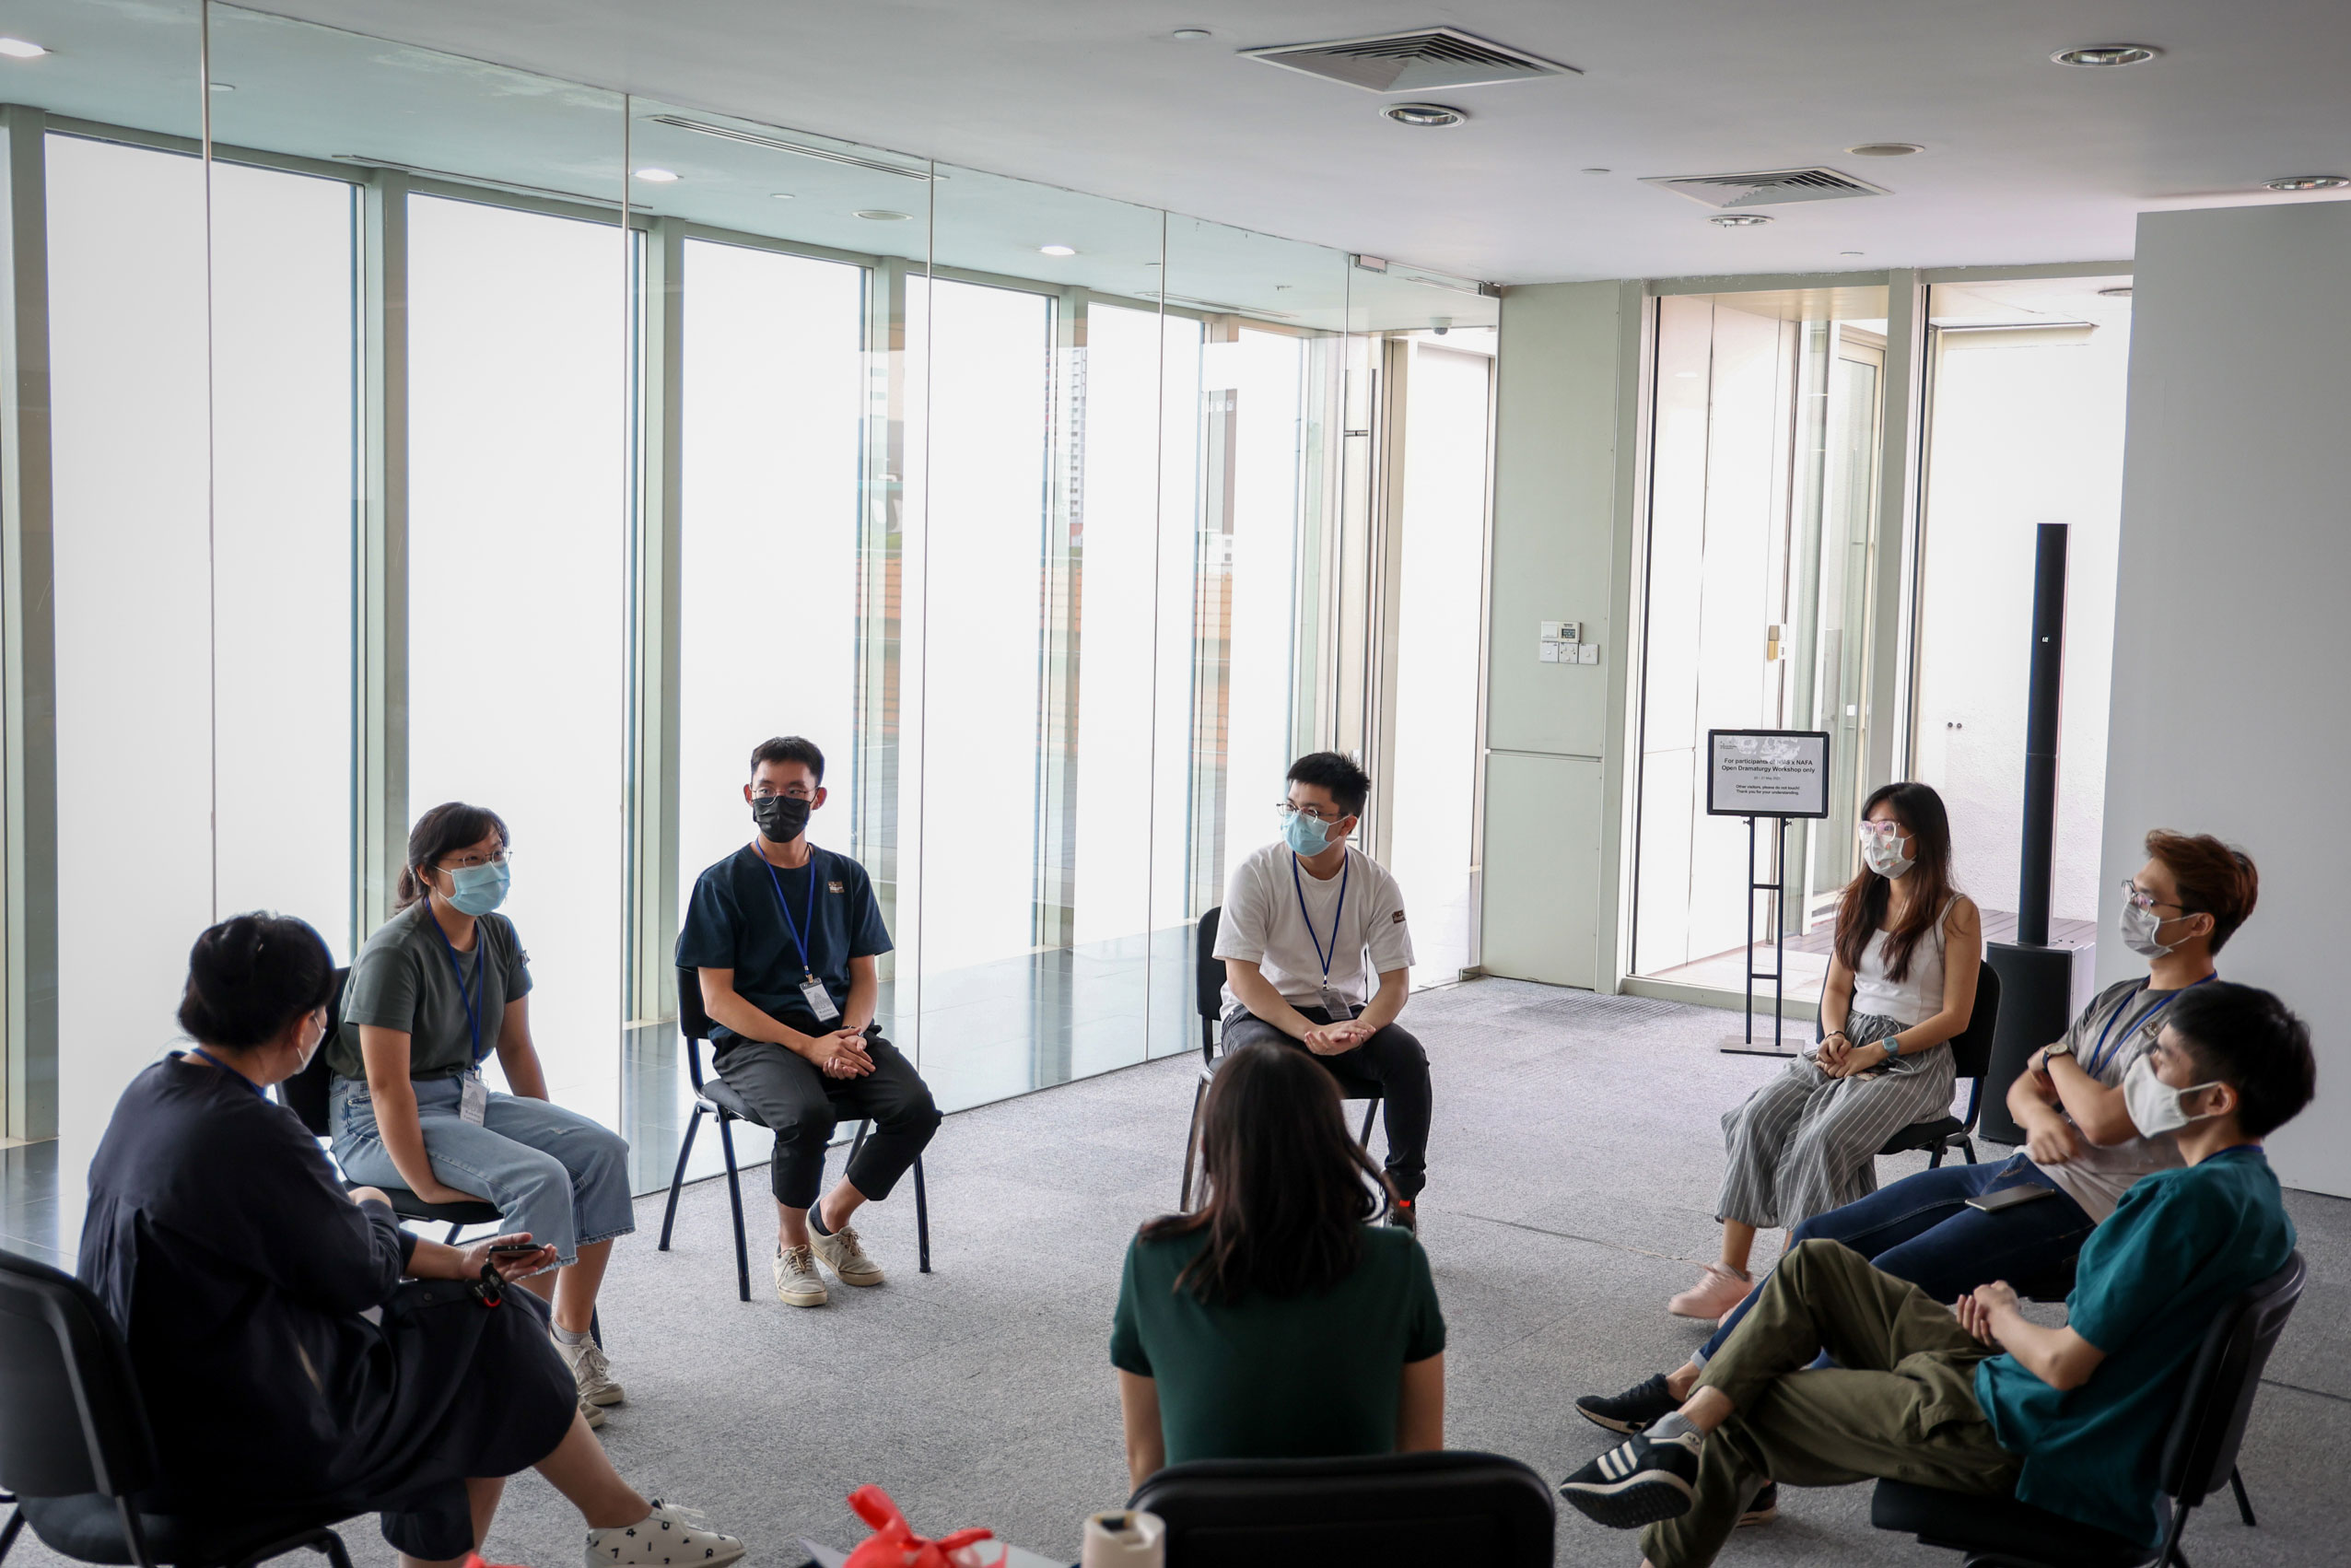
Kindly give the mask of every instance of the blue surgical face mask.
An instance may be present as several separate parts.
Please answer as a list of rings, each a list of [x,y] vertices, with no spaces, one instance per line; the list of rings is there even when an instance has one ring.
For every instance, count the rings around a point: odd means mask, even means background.
[[[1328,825],[1302,812],[1292,812],[1286,819],[1283,829],[1285,843],[1296,854],[1309,857],[1326,850],[1329,843]]]
[[[480,917],[495,910],[503,903],[510,883],[510,867],[503,862],[478,866],[455,868],[450,871],[451,892],[445,896],[450,907],[468,916]]]

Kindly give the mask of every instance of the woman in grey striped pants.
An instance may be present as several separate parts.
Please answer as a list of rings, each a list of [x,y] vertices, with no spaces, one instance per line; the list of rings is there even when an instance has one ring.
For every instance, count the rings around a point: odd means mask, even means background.
[[[1748,1261],[1757,1230],[1794,1224],[1876,1191],[1875,1153],[1902,1126],[1946,1114],[1956,1078],[1948,1041],[1963,1031],[1971,1013],[1982,951],[1981,918],[1971,901],[1951,889],[1948,817],[1937,793],[1925,784],[1904,782],[1885,786],[1869,796],[1859,830],[1863,866],[1839,905],[1834,953],[1820,1007],[1824,1038],[1814,1056],[1796,1062],[1723,1117],[1728,1163],[1716,1207],[1723,1228],[1722,1253],[1692,1288],[1672,1298],[1667,1308],[1676,1316],[1714,1319],[1727,1312],[1752,1288]]]

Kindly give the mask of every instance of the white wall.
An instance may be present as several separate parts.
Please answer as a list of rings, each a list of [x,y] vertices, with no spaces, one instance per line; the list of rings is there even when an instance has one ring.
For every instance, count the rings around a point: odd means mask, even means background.
[[[1619,381],[1624,323],[1620,286],[1611,282],[1512,287],[1503,298],[1498,380],[1482,910],[1482,965],[1495,975],[1589,988],[1612,984],[1615,887],[1602,877],[1613,835],[1606,823],[1616,713],[1620,715],[1626,625],[1615,619],[1623,561],[1618,535]],[[1598,665],[1540,663],[1537,658],[1539,621],[1578,619],[1601,649]]]
[[[2351,1105],[2351,1036],[2334,996],[2351,926],[2343,910],[2351,861],[2336,793],[2351,767],[2351,710],[2339,673],[2344,591],[2351,582],[2351,532],[2343,483],[2344,412],[2351,406],[2351,315],[2342,298],[2351,269],[2351,201],[2145,215],[2139,223],[2102,864],[2101,921],[2117,919],[2116,884],[2143,863],[2139,837],[2151,825],[2216,833],[2244,847],[2263,873],[2259,910],[2221,956],[2228,977],[2276,989],[2312,1024],[2320,1063],[2320,1101],[2271,1142],[2272,1161],[2287,1185],[2351,1197],[2351,1142],[2340,1135]],[[2137,968],[2118,942],[2100,942],[2101,985]]]

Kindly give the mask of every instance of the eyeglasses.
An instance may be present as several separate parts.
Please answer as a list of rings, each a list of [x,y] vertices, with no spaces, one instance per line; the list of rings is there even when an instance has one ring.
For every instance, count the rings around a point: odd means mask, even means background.
[[[1899,838],[1905,836],[1901,824],[1882,820],[1866,820],[1859,824],[1859,830],[1864,837],[1881,838]]]
[[[2132,879],[2125,879],[2120,884],[2126,905],[2146,910],[2167,907],[2181,910],[2182,914],[2192,913],[2183,905],[2158,899],[2152,892],[2140,886]]]
[[[1335,809],[1328,813],[1312,805],[1303,806],[1285,801],[1277,803],[1278,817],[1285,824],[1294,816],[1303,814],[1314,820],[1327,824],[1344,819],[1348,813]]]
[[[488,855],[470,851],[436,863],[436,870],[450,871],[460,869],[474,869],[485,866],[502,866],[509,864],[515,856],[513,851],[502,848]]]
[[[780,792],[766,786],[754,787],[752,798],[756,800],[778,798],[779,794],[784,798],[806,801],[813,801],[813,790],[804,786],[796,785],[789,787]]]

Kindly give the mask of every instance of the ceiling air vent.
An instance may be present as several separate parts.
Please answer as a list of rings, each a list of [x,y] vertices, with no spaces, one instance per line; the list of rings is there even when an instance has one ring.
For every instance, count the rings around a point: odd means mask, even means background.
[[[1245,50],[1242,54],[1267,63],[1376,92],[1407,91],[1456,88],[1575,74],[1581,71],[1446,27],[1338,41]]]
[[[1725,209],[1889,194],[1888,190],[1827,168],[1677,177],[1644,177],[1641,182],[1680,193],[1711,208]]]

